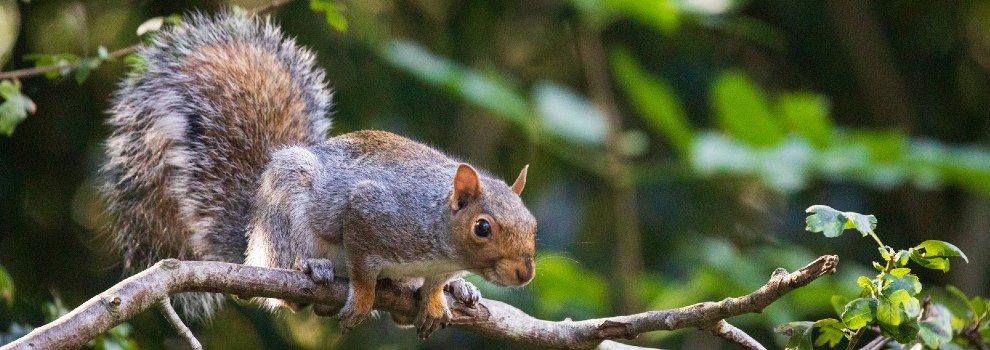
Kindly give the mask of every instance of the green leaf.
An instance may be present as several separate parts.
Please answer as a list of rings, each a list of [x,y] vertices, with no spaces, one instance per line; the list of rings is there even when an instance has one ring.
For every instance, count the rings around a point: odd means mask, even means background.
[[[165,23],[165,17],[154,17],[145,21],[137,27],[136,32],[136,36],[142,36],[145,34],[159,31]]]
[[[875,285],[874,285],[872,280],[869,278],[865,276],[859,276],[857,280],[857,284],[865,291],[871,295],[875,293]]]
[[[891,274],[887,274],[883,277],[886,282],[884,289],[884,293],[891,294],[899,290],[904,290],[911,296],[916,295],[922,291],[922,285],[919,279],[916,275],[908,274],[899,277]]]
[[[731,71],[725,73],[715,81],[711,95],[712,103],[721,128],[730,135],[750,145],[762,147],[772,146],[781,142],[785,135],[780,122],[777,117],[773,115],[764,94],[743,72]]]
[[[879,325],[883,334],[895,339],[898,343],[906,344],[914,340],[918,335],[920,326],[917,319],[909,319],[895,326],[880,322]]]
[[[49,71],[44,74],[45,78],[52,80],[68,74],[72,72],[74,66],[81,58],[77,55],[66,53],[61,53],[57,54],[28,54],[23,56],[24,59],[28,61],[34,61],[36,67],[55,66],[60,66],[61,69]]]
[[[0,97],[3,101],[0,105],[0,133],[10,137],[18,124],[26,118],[28,114],[33,114],[36,110],[36,105],[26,96],[21,93],[21,84],[17,81],[4,80],[0,82]]]
[[[814,205],[806,209],[806,213],[813,213],[806,218],[806,230],[812,232],[821,232],[827,237],[837,237],[842,234],[846,223],[846,217],[840,212],[835,210],[830,207],[822,205]]]
[[[649,125],[666,138],[683,153],[690,151],[694,132],[687,118],[684,106],[680,102],[673,87],[666,82],[652,76],[638,65],[632,55],[626,50],[614,50],[611,60],[616,78],[619,84],[627,93],[633,105]]]
[[[545,315],[577,317],[590,316],[604,311],[608,300],[608,290],[606,281],[599,275],[586,269],[572,259],[562,258],[540,259],[542,277],[533,281],[532,288],[535,296],[541,301],[537,306],[538,311]],[[569,285],[579,285],[583,288],[568,288]]]
[[[942,345],[951,342],[953,335],[951,323],[952,314],[945,306],[938,304],[932,304],[929,309],[929,315],[926,320],[920,322],[918,335],[924,344],[928,347],[934,349],[938,349]]]
[[[909,260],[911,253],[911,251],[905,250],[900,250],[895,254],[893,258],[895,263],[895,266],[905,266]]]
[[[964,253],[957,247],[947,242],[936,240],[927,240],[915,247],[915,251],[922,250],[922,256],[926,258],[938,258],[961,257],[964,261],[968,263],[968,259]]]
[[[590,146],[598,146],[604,144],[607,125],[603,114],[595,105],[570,89],[556,84],[545,82],[540,82],[535,86],[533,98],[540,116],[545,124],[552,132],[573,142]]]
[[[874,232],[877,225],[877,220],[875,216],[871,215],[865,215],[853,212],[841,212],[824,205],[814,205],[806,209],[806,213],[813,213],[806,218],[806,230],[813,232],[821,232],[827,237],[836,237],[842,234],[843,230],[848,229],[856,229],[865,237]]]
[[[914,250],[910,257],[911,260],[925,268],[936,270],[940,270],[944,272],[948,271],[950,267],[950,262],[948,258],[932,257],[931,258],[923,256],[922,253],[917,250]]]
[[[970,301],[969,297],[965,295],[965,293],[960,290],[956,287],[951,285],[946,285],[945,289],[948,293],[956,298],[964,304],[970,311],[974,311]]]
[[[847,219],[843,229],[855,229],[859,231],[863,237],[865,237],[874,232],[877,225],[877,218],[873,215],[867,215],[851,212],[844,212],[842,213]]]
[[[815,327],[817,327],[820,333],[814,344],[816,346],[821,346],[827,344],[831,348],[836,346],[845,336],[844,325],[838,320],[829,318],[827,319],[823,319],[815,322]]]
[[[334,1],[330,0],[310,0],[309,5],[311,10],[322,13],[324,14],[326,23],[338,31],[343,33],[347,28],[347,21],[346,17],[343,13],[343,6],[338,4]]]
[[[82,84],[86,79],[89,75],[91,71],[99,67],[102,62],[102,59],[98,57],[89,57],[80,60],[75,67],[74,74],[74,79],[78,84]]]
[[[841,317],[842,320],[850,330],[857,330],[870,324],[875,318],[877,312],[878,300],[874,298],[859,298],[853,300],[846,305]]]
[[[841,315],[844,309],[846,304],[850,301],[847,297],[840,295],[831,295],[830,302],[836,314],[837,315]]]
[[[898,303],[887,297],[881,297],[877,307],[876,318],[879,323],[898,327],[905,318],[902,311],[899,307]]]
[[[776,328],[776,332],[789,336],[789,339],[784,349],[813,350],[812,341],[812,330],[815,324],[814,322],[806,321],[800,321],[798,322],[791,322],[780,326]]]
[[[803,92],[789,92],[781,95],[777,102],[777,108],[786,121],[789,129],[807,139],[815,146],[821,148],[828,145],[832,138],[833,127],[832,122],[828,115],[828,107],[823,97]]]
[[[3,266],[0,266],[0,301],[4,301],[3,305],[9,306],[13,304],[15,289],[12,278]]]
[[[902,277],[906,275],[911,272],[910,268],[895,268],[890,271],[890,274],[894,276],[895,277]]]
[[[496,117],[500,117],[526,128],[530,127],[530,107],[525,99],[513,88],[497,77],[490,77],[452,61],[435,55],[416,43],[405,41],[394,41],[383,47],[380,53],[389,63],[428,83],[450,90],[458,96],[468,102],[492,112]]]

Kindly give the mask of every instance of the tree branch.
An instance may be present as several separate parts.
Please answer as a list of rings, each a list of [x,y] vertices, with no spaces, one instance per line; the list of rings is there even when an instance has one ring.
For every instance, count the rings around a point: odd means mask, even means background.
[[[710,332],[715,335],[737,344],[747,349],[754,350],[766,350],[766,348],[742,330],[730,324],[724,320],[720,320],[716,324],[709,328]]]
[[[202,350],[203,348],[200,342],[195,337],[191,330],[184,324],[172,305],[170,299],[167,297],[160,301],[159,306],[158,306],[163,315],[177,332],[181,336],[185,339],[189,346],[194,350]]]
[[[71,71],[76,69],[77,64],[57,64],[27,68],[9,71],[0,71],[0,80],[5,79],[17,79],[27,77],[42,75],[49,72],[56,71]],[[251,14],[264,14],[272,11],[292,1],[293,0],[275,0],[268,4],[251,10]],[[116,59],[137,51],[141,44],[132,45],[112,51],[108,54],[106,59]]]
[[[347,299],[348,281],[339,279],[328,285],[317,285],[301,271],[263,268],[219,262],[187,261],[167,259],[119,283],[56,320],[35,330],[0,349],[21,349],[78,348],[96,336],[148,309],[156,307],[170,295],[183,292],[212,292],[232,294],[242,298],[258,297],[279,298],[301,303],[316,303],[340,306]],[[834,272],[838,261],[837,256],[823,256],[793,273],[777,268],[766,284],[751,294],[715,302],[705,302],[680,308],[581,321],[566,320],[557,322],[536,319],[516,308],[496,300],[482,299],[473,307],[468,307],[448,294],[448,302],[454,315],[453,326],[487,336],[547,347],[562,348],[587,348],[620,346],[607,340],[621,338],[632,339],[642,333],[685,328],[705,328],[709,325],[718,325],[726,318],[747,313],[758,312],[793,289],[806,285],[822,275]],[[415,290],[384,281],[379,282],[375,304],[376,309],[412,316],[418,311]]]

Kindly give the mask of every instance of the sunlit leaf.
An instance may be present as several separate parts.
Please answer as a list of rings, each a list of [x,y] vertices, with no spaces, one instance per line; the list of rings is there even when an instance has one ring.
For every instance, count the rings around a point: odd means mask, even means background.
[[[927,240],[915,247],[915,250],[922,250],[922,256],[926,258],[939,258],[960,257],[968,263],[968,259],[964,253],[957,247],[947,242],[936,240]]]
[[[343,13],[343,6],[337,3],[337,1],[331,0],[310,0],[309,3],[310,9],[317,12],[320,12],[324,14],[326,23],[335,29],[341,32],[345,31],[347,28],[347,21],[346,17]]]
[[[775,330],[777,332],[788,336],[789,338],[785,348],[789,350],[812,350],[812,330],[814,326],[814,322],[806,321],[802,321],[798,322],[792,322],[778,326]]]
[[[845,337],[844,326],[841,321],[831,318],[823,319],[815,322],[815,327],[819,328],[819,335],[814,344],[816,346],[822,346],[827,344],[830,348],[834,347]]]
[[[36,106],[33,101],[21,93],[21,84],[16,81],[4,80],[0,82],[0,97],[3,101],[0,105],[0,133],[10,137],[18,124],[26,118],[28,114],[32,114],[36,111]]]
[[[929,269],[940,270],[944,272],[948,271],[950,267],[950,262],[948,258],[934,257],[927,257],[923,256],[921,252],[914,250],[910,257],[911,261],[912,261],[924,267]]]
[[[143,36],[144,34],[158,31],[162,28],[165,23],[165,17],[154,17],[147,20],[138,26],[136,30],[136,36]]]
[[[532,281],[533,289],[540,303],[538,305],[540,312],[547,315],[577,317],[584,317],[596,314],[604,311],[607,300],[607,285],[604,279],[593,272],[583,268],[571,259],[549,257],[551,258],[540,259],[540,277]],[[583,286],[575,289],[571,286]]]
[[[1,305],[12,306],[15,290],[12,278],[3,266],[0,266],[0,301],[5,302]]]
[[[715,81],[711,94],[712,104],[721,128],[730,135],[743,141],[750,145],[762,147],[775,145],[784,139],[784,132],[779,119],[774,115],[764,94],[744,73],[733,71],[724,74]]]
[[[855,229],[861,233],[861,235],[865,237],[870,234],[873,233],[877,225],[877,218],[873,215],[867,215],[851,212],[843,212],[842,214],[847,220],[844,226],[844,229]]]
[[[615,50],[612,57],[612,62],[619,85],[624,89],[630,98],[633,105],[650,126],[666,138],[683,153],[690,151],[692,141],[694,137],[692,128],[688,122],[686,113],[673,88],[664,81],[652,76],[640,67],[629,52],[625,50]]]
[[[81,58],[77,55],[66,53],[61,53],[57,54],[29,54],[22,56],[25,60],[35,62],[35,67],[58,66],[61,68],[44,73],[44,76],[48,79],[56,79],[69,74],[73,71],[74,66]]]
[[[639,21],[652,26],[663,32],[671,32],[677,29],[681,22],[677,1],[673,0],[601,0],[610,10],[628,15],[633,18]]]
[[[816,147],[825,147],[832,139],[833,126],[828,114],[828,108],[823,98],[809,93],[784,93],[778,98],[777,108],[786,121],[789,129],[811,141]]]
[[[604,143],[607,124],[601,111],[594,105],[581,96],[569,89],[552,83],[543,82],[538,84],[534,89],[534,100],[538,111],[545,125],[551,132],[574,142],[591,146],[598,146]]]
[[[878,301],[874,298],[860,298],[853,300],[846,305],[841,317],[843,322],[849,329],[856,330],[864,327],[874,320],[877,310]]]
[[[886,285],[883,290],[888,293],[892,293],[898,290],[905,290],[910,296],[916,295],[922,291],[922,285],[919,279],[916,275],[908,274],[899,277],[892,274],[888,274],[883,277],[886,282]]]
[[[806,218],[806,230],[813,232],[821,232],[827,237],[838,237],[843,233],[847,219],[842,213],[827,206],[821,205],[815,205],[806,209],[806,213],[813,213]]]
[[[383,48],[382,55],[388,62],[426,82],[452,91],[459,97],[468,102],[493,112],[495,116],[504,118],[525,127],[529,126],[529,117],[530,108],[526,100],[511,87],[504,84],[502,79],[495,79],[469,69],[457,63],[435,55],[419,45],[408,41],[394,41]]]

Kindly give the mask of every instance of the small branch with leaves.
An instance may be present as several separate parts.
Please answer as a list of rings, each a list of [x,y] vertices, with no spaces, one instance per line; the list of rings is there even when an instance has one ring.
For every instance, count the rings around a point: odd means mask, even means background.
[[[968,341],[979,349],[984,340],[968,338],[965,329],[986,327],[987,303],[981,297],[968,298],[960,291],[950,286],[945,289],[967,305],[970,321],[953,323],[953,315],[946,306],[927,301],[923,304],[919,298],[923,284],[907,265],[911,262],[921,267],[948,272],[951,258],[960,258],[968,262],[967,256],[957,247],[944,241],[927,240],[912,248],[897,250],[885,244],[876,233],[877,221],[875,216],[849,212],[841,212],[827,206],[817,205],[808,208],[807,231],[823,233],[827,237],[837,237],[847,230],[856,230],[864,237],[870,237],[878,246],[881,262],[874,261],[872,265],[879,272],[875,277],[860,276],[857,281],[861,291],[856,298],[850,299],[840,295],[832,296],[831,301],[841,319],[828,318],[812,322],[808,321],[792,322],[778,327],[778,331],[790,336],[787,349],[813,349],[816,345],[834,347],[846,339],[847,349],[853,349],[868,330],[876,330],[879,336],[865,345],[862,349],[879,349],[891,342],[935,349]],[[813,341],[813,332],[817,329],[818,337]]]
[[[0,130],[0,134],[10,136],[18,124],[36,111],[36,106],[33,101],[21,92],[21,84],[20,79],[38,76],[44,76],[49,79],[58,79],[64,77],[72,76],[75,81],[80,84],[88,77],[90,73],[104,62],[119,59],[136,52],[140,47],[140,43],[111,51],[103,46],[98,47],[97,56],[85,57],[67,53],[51,54],[33,54],[25,55],[24,59],[35,63],[34,67],[25,68],[8,71],[0,71]],[[150,19],[137,28],[137,36],[147,39],[156,31],[166,24],[173,24],[180,20],[180,16],[175,15],[167,17],[158,17]],[[253,14],[262,14],[270,12],[292,1],[293,0],[275,0],[268,4],[248,11]]]
[[[121,282],[49,324],[40,327],[0,349],[78,348],[96,336],[148,309],[160,308],[183,337],[196,349],[199,344],[166,303],[170,295],[185,292],[213,292],[231,294],[243,298],[263,297],[284,299],[300,303],[326,304],[340,306],[347,298],[349,284],[341,278],[327,285],[316,284],[305,274],[297,271],[263,268],[220,262],[186,261],[167,259]],[[454,316],[451,326],[491,337],[546,347],[561,348],[606,348],[623,346],[612,339],[632,339],[645,332],[691,328],[707,330],[718,336],[751,349],[765,348],[742,331],[726,322],[726,318],[760,311],[789,292],[835,271],[838,260],[836,256],[822,256],[795,272],[777,269],[766,284],[750,294],[714,302],[705,302],[675,309],[652,311],[629,315],[579,321],[564,320],[556,322],[537,319],[512,306],[495,300],[483,299],[469,306],[448,294],[447,298]],[[379,282],[375,305],[376,309],[413,317],[418,310],[416,290],[383,280]]]

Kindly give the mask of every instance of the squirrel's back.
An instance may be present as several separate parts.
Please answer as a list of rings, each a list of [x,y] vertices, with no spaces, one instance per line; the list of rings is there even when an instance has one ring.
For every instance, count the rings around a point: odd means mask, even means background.
[[[114,245],[122,250],[125,270],[132,273],[165,258],[243,262],[247,239],[245,235],[251,204],[258,180],[273,151],[290,146],[309,146],[324,140],[329,127],[330,94],[325,85],[323,71],[314,67],[312,53],[298,47],[267,19],[229,14],[213,16],[190,14],[180,24],[165,30],[138,51],[142,62],[121,85],[114,97],[109,124],[113,130],[106,146],[107,160],[102,170],[104,178],[102,191],[108,204],[109,229]],[[187,313],[194,316],[208,314],[219,299],[199,296],[198,301],[181,303]]]

